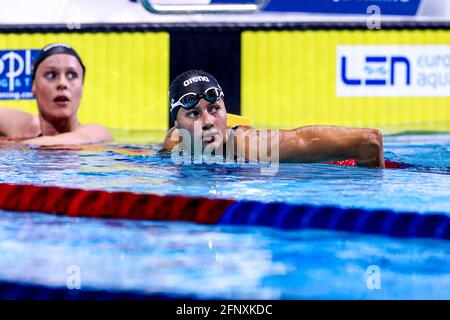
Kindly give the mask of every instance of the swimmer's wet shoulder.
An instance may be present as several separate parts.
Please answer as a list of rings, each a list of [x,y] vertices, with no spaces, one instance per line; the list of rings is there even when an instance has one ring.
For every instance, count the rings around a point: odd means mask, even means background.
[[[24,111],[2,107],[0,107],[0,131],[3,135],[12,139],[28,139],[36,137],[41,133],[39,122],[39,118],[36,116]]]

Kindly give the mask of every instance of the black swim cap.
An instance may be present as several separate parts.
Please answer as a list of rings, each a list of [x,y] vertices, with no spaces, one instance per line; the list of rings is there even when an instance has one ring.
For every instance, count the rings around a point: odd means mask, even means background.
[[[179,109],[182,106],[171,108],[171,104],[176,102],[187,93],[203,94],[206,90],[212,87],[222,90],[217,80],[210,74],[204,71],[200,70],[189,70],[178,75],[172,82],[169,89],[169,106],[172,120],[175,120]]]
[[[63,43],[54,43],[46,46],[40,51],[38,55],[33,64],[32,79],[34,81],[37,69],[40,63],[44,61],[47,58],[53,55],[58,54],[67,54],[72,56],[76,58],[80,64],[83,70],[83,80],[85,73],[85,67],[81,59],[74,49],[70,45]]]

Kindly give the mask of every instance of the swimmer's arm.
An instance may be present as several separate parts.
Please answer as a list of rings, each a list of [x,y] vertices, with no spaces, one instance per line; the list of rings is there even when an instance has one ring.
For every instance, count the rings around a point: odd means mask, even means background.
[[[106,142],[112,141],[112,136],[108,129],[102,126],[94,124],[86,124],[88,125],[83,125],[77,129],[71,132],[59,134],[54,136],[45,136],[37,138],[22,141],[22,143],[27,144],[37,145],[44,146],[61,145],[68,144],[86,144]]]
[[[40,130],[38,117],[30,113],[19,110],[1,107],[0,108],[0,134],[15,139],[25,139],[35,137],[39,134]]]
[[[371,129],[348,128],[333,126],[308,126],[290,130],[280,130],[278,134],[276,130],[256,130],[247,128],[243,130],[239,130],[237,136],[242,136],[243,132],[252,133],[257,136],[267,147],[269,151],[265,152],[273,159],[272,153],[279,158],[279,162],[320,162],[342,160],[350,158],[354,158],[358,166],[384,168],[384,159],[382,135],[379,130]],[[246,159],[253,158],[248,149],[250,145],[255,145],[255,142],[245,144]],[[258,150],[258,157],[259,161],[264,152]],[[277,145],[279,149],[277,153]],[[278,145],[275,144],[279,141]]]
[[[349,158],[354,158],[358,166],[384,168],[384,157],[382,136],[379,130],[360,128],[349,128],[333,126],[308,126],[292,130],[280,132],[280,162],[296,162],[301,159],[304,162],[313,162],[343,160]]]

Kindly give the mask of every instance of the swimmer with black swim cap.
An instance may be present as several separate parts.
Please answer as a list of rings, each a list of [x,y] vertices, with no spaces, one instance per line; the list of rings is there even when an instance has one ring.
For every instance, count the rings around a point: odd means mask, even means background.
[[[39,53],[33,64],[32,77],[32,92],[36,99],[38,107],[38,116],[18,110],[5,108],[0,108],[0,133],[8,137],[21,140],[22,143],[40,145],[83,144],[103,142],[112,140],[111,135],[107,129],[99,125],[93,124],[80,124],[77,114],[83,90],[83,85],[86,69],[79,55],[70,45],[63,43],[53,43],[44,47]]]
[[[32,74],[32,81],[35,81],[36,72],[40,64],[47,58],[53,55],[58,54],[63,54],[70,55],[76,58],[78,62],[82,68],[83,72],[83,80],[84,80],[86,69],[81,59],[76,51],[72,47],[67,44],[63,43],[54,43],[46,46],[41,50],[33,63]]]
[[[335,126],[311,126],[301,127],[291,130],[257,130],[249,126],[239,126],[228,130],[226,125],[227,115],[226,108],[223,100],[224,94],[217,80],[209,73],[199,70],[190,70],[177,76],[171,84],[169,90],[170,112],[171,116],[174,121],[174,127],[169,130],[163,144],[163,151],[167,152],[183,143],[181,131],[189,132],[193,140],[201,140],[203,151],[207,148],[224,148],[229,143],[233,143],[233,153],[245,156],[246,160],[260,160],[260,152],[252,153],[250,148],[264,144],[269,145],[268,153],[277,152],[279,162],[296,162],[300,163],[337,161],[354,158],[358,166],[384,168],[384,157],[382,136],[379,130],[362,128],[350,128]],[[256,140],[249,139],[245,137],[256,137]]]
[[[176,128],[182,128],[188,130],[197,141],[201,141],[204,149],[208,144],[212,148],[216,147],[226,142],[227,129],[226,122],[226,110],[223,99],[224,95],[221,87],[216,79],[209,73],[199,70],[192,70],[181,74],[173,81],[169,88],[170,110],[171,117],[174,122]],[[202,124],[201,129],[194,133],[194,123]]]

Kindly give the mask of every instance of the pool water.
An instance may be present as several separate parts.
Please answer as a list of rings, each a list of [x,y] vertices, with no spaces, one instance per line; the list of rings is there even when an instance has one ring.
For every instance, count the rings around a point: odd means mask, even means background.
[[[65,287],[68,278],[67,267],[79,266],[82,289],[119,290],[148,293],[183,294],[197,298],[264,299],[450,299],[450,243],[444,240],[422,239],[401,239],[340,232],[311,230],[283,231],[261,227],[209,226],[185,223],[72,218],[35,213],[0,212],[0,281],[37,284],[53,287]],[[177,165],[170,159],[152,155],[130,155],[114,151],[28,150],[5,147],[0,150],[0,183],[27,183],[93,189],[207,196],[213,198],[247,199],[266,202],[279,201],[302,204],[329,205],[347,208],[383,209],[414,212],[450,214],[450,134],[386,136],[385,153],[387,159],[409,163],[412,168],[380,170],[342,167],[324,164],[282,164],[274,176],[261,175],[262,164],[239,164]],[[148,150],[157,149],[158,145],[131,145]],[[367,270],[378,270],[375,279]]]
[[[46,185],[120,191],[146,192],[160,194],[178,194],[216,198],[255,200],[267,202],[280,201],[299,204],[328,205],[350,208],[389,209],[402,211],[450,213],[450,143],[450,134],[434,135],[396,136],[385,138],[385,154],[387,159],[404,162],[415,166],[411,168],[379,170],[360,168],[351,168],[325,164],[280,164],[276,175],[261,175],[261,169],[269,166],[256,164],[204,164],[176,165],[170,157],[162,158],[156,155],[130,155],[112,151],[83,151],[31,150],[25,151],[18,149],[0,150],[0,183],[32,183],[38,185]],[[139,147],[144,150],[158,150],[158,145],[144,146],[135,145],[127,147]]]

